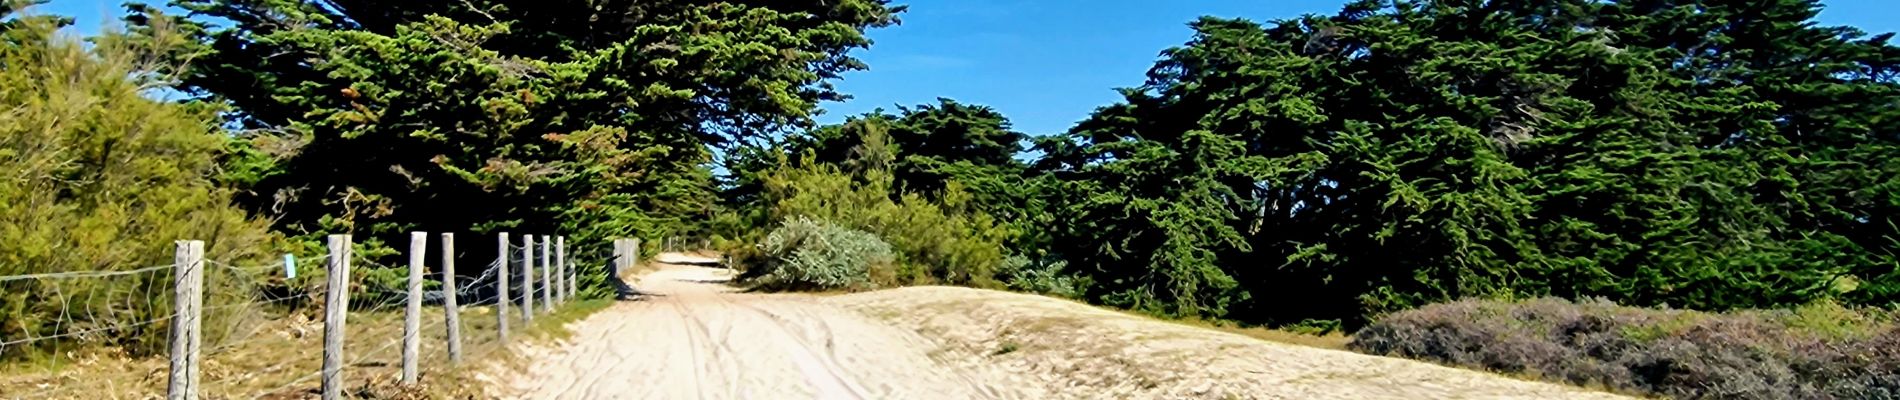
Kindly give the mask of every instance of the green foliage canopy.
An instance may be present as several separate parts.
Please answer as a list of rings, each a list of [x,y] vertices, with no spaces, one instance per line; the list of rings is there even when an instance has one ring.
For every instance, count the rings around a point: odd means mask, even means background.
[[[161,84],[153,48],[119,35],[94,36],[91,47],[56,32],[62,18],[14,14],[21,2],[0,1],[0,98],[0,169],[7,176],[0,180],[0,277],[0,320],[0,360],[35,355],[41,350],[72,349],[75,343],[114,346],[139,355],[163,350],[170,325],[174,240],[205,240],[206,259],[245,266],[265,260],[271,237],[266,223],[231,205],[232,191],[216,187],[217,157],[230,144],[215,124],[214,110],[159,101],[144,96],[146,90]],[[203,323],[214,344],[252,312],[250,287],[260,278],[244,272],[215,270],[205,273],[206,304],[229,304],[209,309]],[[72,273],[104,276],[73,277]]]
[[[351,231],[385,236],[409,230],[569,232],[592,244],[607,236],[638,235],[657,237],[690,229],[713,209],[713,156],[770,141],[785,130],[806,125],[818,102],[840,97],[825,81],[865,65],[845,53],[870,44],[861,31],[894,23],[897,9],[877,0],[786,2],[567,2],[485,1],[439,2],[177,0],[171,4],[192,13],[181,21],[196,42],[173,56],[193,61],[179,87],[205,101],[233,106],[226,118],[249,145],[228,163],[245,172],[226,182],[247,191],[242,204],[276,218],[281,229],[299,233]],[[149,7],[135,6],[130,20],[138,30],[176,20]]]
[[[878,235],[895,249],[900,267],[891,282],[1000,286],[999,273],[1107,304],[1156,313],[1286,324],[1312,320],[1355,322],[1380,313],[1463,297],[1604,296],[1631,304],[1716,309],[1777,306],[1826,299],[1873,306],[1900,303],[1900,114],[1899,51],[1882,35],[1814,24],[1817,0],[1641,0],[1603,1],[1359,0],[1335,13],[1268,22],[1207,18],[1193,22],[1194,39],[1164,52],[1145,82],[1064,134],[1030,139],[993,108],[949,100],[857,116],[837,126],[811,126],[817,103],[844,98],[828,82],[865,65],[848,54],[869,45],[864,30],[894,23],[898,8],[879,0],[780,2],[430,2],[177,0],[187,11],[181,88],[208,103],[226,104],[241,144],[226,156],[222,182],[244,191],[239,201],[296,235],[355,229],[382,236],[405,230],[572,231],[584,244],[630,234],[655,237],[717,226],[755,239],[788,218],[808,217]],[[134,30],[156,33],[173,18],[135,6]]]
[[[1900,195],[1900,154],[1893,105],[1900,102],[1891,35],[1868,36],[1855,29],[1812,25],[1820,3],[1807,0],[1682,2],[1665,0],[1520,2],[1444,1],[1351,2],[1338,14],[1261,23],[1207,17],[1193,24],[1195,40],[1165,52],[1144,86],[1124,91],[1126,102],[1104,108],[1063,136],[1039,140],[1037,173],[1047,180],[1054,219],[1052,249],[1100,284],[1092,296],[1108,303],[1168,314],[1226,316],[1261,322],[1347,319],[1461,297],[1606,296],[1637,305],[1671,305],[1710,309],[1774,306],[1836,296],[1867,304],[1893,304]]]

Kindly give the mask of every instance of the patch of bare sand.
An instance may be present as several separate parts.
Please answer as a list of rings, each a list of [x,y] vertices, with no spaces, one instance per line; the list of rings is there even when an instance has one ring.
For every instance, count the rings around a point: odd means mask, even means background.
[[[917,334],[826,303],[813,296],[735,293],[725,282],[731,278],[728,270],[665,264],[635,285],[643,292],[660,294],[645,300],[619,303],[568,327],[575,334],[560,343],[522,348],[524,367],[517,371],[485,374],[493,397],[547,399],[950,399],[1045,398],[1039,394],[1014,391],[1015,379],[994,368],[964,368],[935,362],[927,353],[934,345]]]
[[[1035,398],[1072,399],[1622,399],[1626,397],[1407,360],[1270,342],[1233,334],[1128,315],[1073,302],[1039,296],[954,287],[913,287],[826,298],[826,303],[863,312],[932,339],[932,357],[940,363],[993,373],[1000,368],[1016,389]]]

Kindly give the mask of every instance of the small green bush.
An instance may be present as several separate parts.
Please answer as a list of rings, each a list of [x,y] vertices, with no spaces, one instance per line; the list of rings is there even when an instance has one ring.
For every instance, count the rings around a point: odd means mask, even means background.
[[[870,286],[873,269],[889,269],[895,258],[889,245],[872,234],[802,217],[787,221],[766,236],[759,246],[766,259],[764,269],[753,280],[759,287],[774,290],[818,290],[864,288]]]
[[[1594,385],[1672,398],[1705,399],[1900,399],[1900,328],[1887,311],[1855,310],[1827,304],[1785,310],[1718,313],[1621,307],[1604,301],[1574,302],[1557,299],[1541,299],[1521,302],[1467,301],[1439,304],[1385,316],[1357,333],[1348,348],[1364,353],[1420,359],[1495,371],[1527,374],[1574,384]]]
[[[945,191],[940,202],[912,193],[893,198],[890,173],[877,170],[866,171],[857,177],[841,171],[834,166],[806,161],[804,167],[782,166],[765,178],[765,200],[769,206],[765,218],[770,221],[782,221],[799,217],[808,217],[831,222],[847,228],[865,231],[887,240],[898,257],[895,271],[887,277],[875,276],[879,284],[945,284],[992,288],[1001,286],[996,280],[996,270],[1005,257],[1004,242],[1010,231],[985,214],[969,207],[969,195],[953,182]]]
[[[996,274],[1012,290],[1050,295],[1067,298],[1080,298],[1087,285],[1086,278],[1066,272],[1066,262],[1053,259],[1033,259],[1019,254],[1006,258]]]

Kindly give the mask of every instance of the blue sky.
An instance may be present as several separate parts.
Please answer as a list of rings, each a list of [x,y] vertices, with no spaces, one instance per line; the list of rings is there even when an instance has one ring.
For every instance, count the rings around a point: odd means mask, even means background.
[[[845,75],[838,88],[856,97],[848,102],[827,105],[821,122],[840,122],[844,117],[877,109],[931,102],[939,96],[995,107],[1013,120],[1018,130],[1033,134],[1060,133],[1097,107],[1119,100],[1112,88],[1139,85],[1160,50],[1186,42],[1190,33],[1185,24],[1202,15],[1270,20],[1310,13],[1331,13],[1346,0],[897,0],[910,6],[902,25],[870,32],[877,44],[856,54],[870,64],[872,70]],[[1871,32],[1900,31],[1900,2],[1893,0],[1829,0],[1821,18],[1823,24],[1856,26]],[[56,0],[39,10],[79,18],[75,32],[97,32],[102,22],[118,15],[117,0]]]

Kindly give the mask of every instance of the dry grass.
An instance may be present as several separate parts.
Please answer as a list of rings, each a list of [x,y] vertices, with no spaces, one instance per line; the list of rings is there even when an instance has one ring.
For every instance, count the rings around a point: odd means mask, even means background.
[[[1773,399],[1802,398],[1900,399],[1900,335],[1891,311],[1849,308],[1824,303],[1787,310],[1756,310],[1716,313],[1624,307],[1601,301],[1574,302],[1560,299],[1541,299],[1513,302],[1461,300],[1388,315],[1357,334],[1351,349],[1371,354],[1406,357],[1533,378],[1674,398]]]
[[[1197,320],[1183,320],[1161,319],[1164,321],[1187,326],[1224,332],[1274,342],[1334,350],[1345,350],[1352,337],[1339,332],[1334,332],[1323,335],[1318,335],[1261,327],[1241,327],[1228,322]],[[1149,317],[1142,314],[1131,314],[1143,317]]]
[[[402,327],[401,312],[352,312],[347,326],[345,383],[353,397],[388,399],[444,398],[481,398],[481,388],[469,385],[475,365],[512,364],[509,350],[498,342],[495,316],[491,307],[466,307],[462,313],[465,365],[450,365],[445,349],[446,334],[440,308],[430,309],[423,319],[421,386],[409,388],[399,386]],[[291,399],[314,398],[319,389],[318,374],[321,367],[322,322],[296,313],[261,325],[251,336],[224,346],[208,347],[201,365],[202,396],[209,399],[238,398]],[[68,353],[60,360],[32,364],[0,366],[0,393],[7,397],[57,399],[142,399],[164,394],[169,361],[163,358],[133,359],[107,348],[84,353]],[[514,340],[544,340],[566,336],[564,325],[606,307],[611,301],[591,300],[571,303],[552,315],[541,315],[525,330],[515,330]]]

